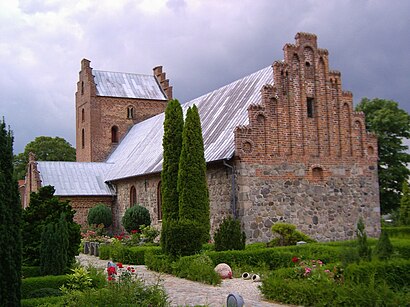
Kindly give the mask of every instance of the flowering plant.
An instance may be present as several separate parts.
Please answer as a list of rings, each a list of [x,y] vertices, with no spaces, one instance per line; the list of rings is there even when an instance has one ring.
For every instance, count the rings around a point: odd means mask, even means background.
[[[292,261],[295,265],[295,277],[301,279],[307,279],[313,282],[326,281],[331,282],[335,281],[336,282],[343,282],[343,274],[342,276],[343,269],[335,265],[332,269],[325,268],[324,264],[321,260],[317,259],[309,260],[305,261],[295,256],[292,257]]]
[[[107,280],[110,281],[130,281],[135,278],[136,278],[137,275],[135,267],[131,266],[124,267],[122,263],[118,262],[120,263],[115,264],[111,262],[108,262],[107,269],[106,268],[107,276]]]

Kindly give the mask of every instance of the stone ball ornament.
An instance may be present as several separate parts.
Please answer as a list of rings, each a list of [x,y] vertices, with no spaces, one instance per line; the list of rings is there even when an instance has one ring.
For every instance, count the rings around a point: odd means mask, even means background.
[[[217,272],[222,279],[231,279],[232,277],[232,270],[230,266],[228,264],[224,263],[220,263],[214,268],[215,272]]]

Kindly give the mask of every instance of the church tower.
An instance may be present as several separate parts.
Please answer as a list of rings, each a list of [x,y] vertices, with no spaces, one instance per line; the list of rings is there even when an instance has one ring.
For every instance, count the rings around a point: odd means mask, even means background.
[[[111,152],[118,144],[122,138],[133,125],[165,111],[168,99],[172,99],[172,89],[161,66],[155,67],[152,75],[143,75],[139,74],[93,70],[90,66],[90,60],[85,59],[81,60],[81,69],[77,85],[76,100],[76,156],[78,162],[100,162],[105,161]]]

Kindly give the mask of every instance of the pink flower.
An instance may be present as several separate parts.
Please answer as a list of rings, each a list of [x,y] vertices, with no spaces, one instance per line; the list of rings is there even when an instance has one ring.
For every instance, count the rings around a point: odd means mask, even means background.
[[[308,266],[307,268],[306,266],[304,276],[306,276],[310,274],[311,270]]]

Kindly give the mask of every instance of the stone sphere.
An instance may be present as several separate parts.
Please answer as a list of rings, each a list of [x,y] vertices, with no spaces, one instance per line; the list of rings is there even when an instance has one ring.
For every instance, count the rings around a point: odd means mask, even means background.
[[[220,276],[223,280],[224,279],[232,278],[232,270],[228,264],[224,263],[219,263],[214,269]]]

